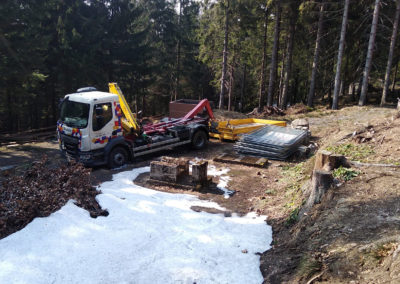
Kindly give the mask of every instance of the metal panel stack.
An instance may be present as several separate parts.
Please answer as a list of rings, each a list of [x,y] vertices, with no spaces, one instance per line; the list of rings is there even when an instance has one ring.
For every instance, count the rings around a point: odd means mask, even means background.
[[[307,131],[303,130],[289,128],[269,125],[252,132],[241,137],[234,147],[235,150],[239,153],[259,156],[277,160],[284,160],[297,151],[299,146],[307,139]]]

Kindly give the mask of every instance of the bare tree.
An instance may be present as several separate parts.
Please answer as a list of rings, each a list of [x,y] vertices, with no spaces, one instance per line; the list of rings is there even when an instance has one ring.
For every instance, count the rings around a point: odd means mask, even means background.
[[[177,46],[176,65],[176,74],[175,83],[174,100],[176,101],[179,95],[179,91],[180,71],[181,51],[181,26],[182,6],[182,0],[179,0],[179,5],[178,24],[178,29],[179,29],[177,42]]]
[[[224,3],[225,9],[225,18],[224,39],[223,56],[222,69],[221,84],[220,88],[219,105],[219,109],[223,109],[224,108],[224,104],[225,84],[226,79],[227,63],[228,43],[228,39],[229,31],[228,23],[229,15],[228,16],[229,11],[229,0],[227,0],[227,3]]]
[[[273,102],[273,95],[274,91],[277,72],[278,52],[279,45],[280,29],[281,6],[280,0],[277,0],[276,3],[275,25],[274,28],[274,39],[272,53],[271,61],[270,74],[269,80],[268,91],[267,106],[271,106]]]
[[[267,50],[266,52],[267,44],[267,37],[268,17],[268,7],[266,2],[264,17],[264,24],[263,45],[263,51],[261,69],[260,83],[259,96],[259,101],[258,106],[260,110],[263,105],[264,101],[265,93],[265,74],[266,56]]]
[[[285,64],[284,73],[283,83],[281,104],[280,106],[282,109],[286,109],[287,105],[288,95],[289,86],[289,82],[291,74],[292,59],[293,49],[293,44],[295,32],[296,22],[298,10],[297,6],[295,11],[293,12],[296,13],[296,17],[293,16],[295,15],[291,15],[289,26],[289,32],[287,38],[287,56]]]
[[[228,111],[231,111],[231,107],[233,99],[232,97],[233,93],[234,79],[234,68],[231,64],[230,66],[229,78],[229,83],[228,100]]]
[[[318,66],[320,47],[321,35],[322,37],[323,23],[324,11],[325,3],[320,3],[320,7],[318,25],[317,35],[315,45],[313,61],[312,66],[312,72],[310,82],[310,86],[307,103],[308,106],[311,107],[313,106],[313,102],[314,98],[315,90],[316,77]]]
[[[365,105],[368,88],[368,83],[369,77],[372,61],[373,51],[375,43],[376,34],[379,15],[380,5],[380,0],[375,0],[375,5],[373,14],[373,18],[370,35],[366,60],[365,67],[363,73],[363,79],[359,101],[359,106],[361,106]]]
[[[245,90],[246,82],[246,65],[244,62],[243,66],[243,70],[241,82],[240,100],[239,103],[239,111],[242,112],[243,110],[243,99]]]
[[[390,75],[392,66],[394,49],[395,48],[396,40],[398,29],[398,25],[400,13],[400,0],[396,0],[396,11],[394,20],[393,25],[393,29],[391,39],[389,52],[387,66],[385,75],[384,86],[380,105],[383,106],[386,102],[387,93],[389,88],[390,80]]]
[[[341,71],[341,66],[343,55],[345,41],[346,29],[347,25],[348,17],[349,4],[350,0],[345,0],[344,7],[342,22],[341,32],[339,44],[338,57],[337,62],[335,79],[334,88],[334,93],[333,98],[332,109],[337,110],[338,108],[338,102],[340,85]]]
[[[398,70],[398,64],[399,66],[398,62],[394,65],[396,65],[394,74],[393,79],[392,85],[391,87],[391,91],[393,92],[395,88],[396,83],[396,79]]]

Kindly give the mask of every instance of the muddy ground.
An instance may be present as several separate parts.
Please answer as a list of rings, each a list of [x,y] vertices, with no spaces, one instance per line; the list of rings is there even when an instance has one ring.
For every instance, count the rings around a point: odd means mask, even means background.
[[[322,149],[328,149],[344,154],[351,160],[356,160],[366,164],[386,164],[394,167],[373,166],[353,168],[359,174],[354,178],[329,191],[320,204],[316,205],[307,215],[298,216],[299,209],[307,197],[305,193],[308,187],[314,163],[314,157],[286,162],[272,161],[264,169],[238,165],[229,165],[212,161],[220,153],[232,151],[233,143],[211,140],[207,149],[200,151],[193,151],[185,147],[146,157],[127,166],[119,171],[149,165],[150,161],[165,155],[175,157],[202,158],[208,160],[218,168],[229,168],[228,176],[232,177],[227,187],[237,192],[227,200],[219,192],[189,192],[179,189],[164,187],[157,190],[195,194],[201,198],[217,202],[232,212],[244,214],[252,210],[268,216],[267,222],[273,226],[273,248],[261,256],[261,270],[267,283],[319,283],[400,283],[399,253],[400,249],[400,169],[395,166],[400,165],[400,119],[396,118],[396,111],[392,109],[367,107],[350,107],[337,111],[316,110],[312,112],[282,117],[291,120],[297,117],[308,117],[314,142]],[[0,168],[9,165],[16,165],[16,172],[22,172],[34,160],[44,154],[50,156],[55,166],[64,162],[58,153],[56,141],[0,148]],[[112,178],[112,174],[118,172],[101,167],[92,170],[92,181],[94,185]],[[365,131],[354,138],[351,133]]]

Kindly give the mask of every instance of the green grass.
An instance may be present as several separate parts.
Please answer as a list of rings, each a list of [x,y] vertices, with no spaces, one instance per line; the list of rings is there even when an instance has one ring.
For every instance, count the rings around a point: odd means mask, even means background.
[[[291,181],[295,181],[300,180],[304,178],[304,171],[303,173],[304,166],[304,162],[293,165],[286,165],[282,167],[282,174],[285,180],[286,179]]]
[[[299,215],[300,207],[295,207],[290,213],[288,217],[285,222],[285,225],[288,226],[295,224],[299,219]]]
[[[342,144],[334,146],[329,146],[325,149],[336,154],[340,154],[345,156],[351,160],[363,161],[365,159],[371,155],[375,153],[373,149],[370,145],[356,145],[349,143],[345,144]]]
[[[298,215],[301,207],[302,198],[302,194],[301,187],[304,181],[308,179],[307,168],[307,162],[302,162],[302,163],[286,165],[282,167],[281,174],[282,176],[281,181],[286,184],[284,194],[286,202],[283,207],[287,212],[288,216],[285,223],[288,226],[292,225],[300,219]]]
[[[360,171],[358,171],[351,169],[345,168],[341,166],[340,167],[334,170],[333,171],[332,173],[335,178],[345,181],[348,181],[356,177],[360,174]]]

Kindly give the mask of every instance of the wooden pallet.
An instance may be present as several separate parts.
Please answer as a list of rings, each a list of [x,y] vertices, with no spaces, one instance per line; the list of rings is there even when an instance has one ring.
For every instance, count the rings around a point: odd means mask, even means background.
[[[244,155],[230,154],[224,153],[213,159],[216,162],[244,165],[253,167],[257,167],[262,168],[267,166],[268,164],[268,159],[264,158],[250,156]]]

